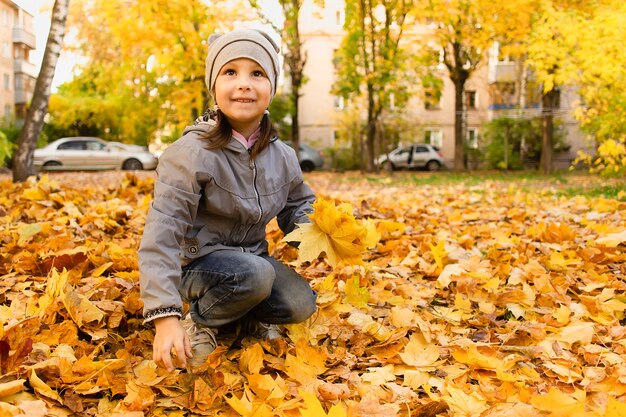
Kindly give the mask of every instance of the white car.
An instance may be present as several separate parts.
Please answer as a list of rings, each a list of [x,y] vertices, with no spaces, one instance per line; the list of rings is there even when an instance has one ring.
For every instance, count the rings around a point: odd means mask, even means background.
[[[156,168],[159,159],[148,151],[147,147],[135,145],[129,145],[118,142],[108,142],[96,137],[70,137],[59,139],[42,148],[34,150],[34,165],[36,170],[94,170],[113,169],[136,170],[151,170]]]
[[[437,171],[445,166],[445,161],[438,147],[428,144],[413,144],[406,146],[401,146],[384,155],[377,159],[377,164],[382,168],[388,170],[411,169],[425,169],[429,171]]]

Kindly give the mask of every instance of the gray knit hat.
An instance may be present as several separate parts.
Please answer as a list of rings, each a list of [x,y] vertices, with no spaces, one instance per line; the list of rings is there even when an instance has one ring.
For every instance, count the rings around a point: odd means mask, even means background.
[[[270,81],[271,85],[272,99],[276,92],[276,88],[280,70],[278,55],[279,49],[275,42],[265,33],[259,30],[251,29],[237,29],[223,35],[210,35],[208,53],[206,60],[206,84],[211,94],[215,100],[215,82],[221,68],[230,61],[240,58],[248,58],[258,63],[263,68]]]

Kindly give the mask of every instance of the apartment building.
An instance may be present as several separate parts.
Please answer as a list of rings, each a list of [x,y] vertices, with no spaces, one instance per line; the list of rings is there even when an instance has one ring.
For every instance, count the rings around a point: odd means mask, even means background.
[[[36,48],[36,40],[33,27],[33,16],[10,0],[0,0],[0,116],[6,124],[25,119],[26,106],[33,94],[37,73],[36,66],[30,62],[30,52]]]
[[[300,30],[304,48],[308,57],[305,73],[307,82],[301,90],[300,107],[300,128],[301,140],[322,148],[334,146],[339,133],[338,118],[347,109],[343,99],[332,94],[331,89],[336,79],[336,73],[333,62],[334,52],[340,47],[343,36],[344,5],[342,1],[325,2],[325,6],[321,6],[310,0],[305,2],[301,10]],[[488,60],[468,80],[465,87],[463,126],[468,146],[478,148],[482,145],[480,139],[483,124],[498,117],[505,116],[521,118],[537,117],[541,112],[538,86],[531,83],[525,84],[523,100],[513,93],[514,76],[518,75],[515,63],[499,56],[497,45],[490,51]],[[413,124],[414,142],[430,143],[440,147],[449,166],[453,166],[454,148],[454,104],[455,91],[444,65],[440,64],[432,73],[444,83],[441,94],[436,97],[416,93],[403,110],[406,118]],[[572,114],[577,97],[572,88],[564,88],[561,92],[559,107],[554,114],[559,119],[566,134],[566,140],[570,150],[556,154],[554,164],[557,169],[567,168],[575,158],[578,150],[587,148],[584,136]],[[421,36],[428,28],[419,27],[407,32],[407,36]]]

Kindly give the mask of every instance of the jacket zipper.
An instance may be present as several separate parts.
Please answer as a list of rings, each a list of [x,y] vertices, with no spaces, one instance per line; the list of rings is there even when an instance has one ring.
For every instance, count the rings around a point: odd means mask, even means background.
[[[252,170],[253,168],[253,189],[256,197],[259,210],[259,214],[255,223],[250,226],[246,231],[243,237],[240,242],[240,244],[244,242],[248,234],[253,227],[260,223],[263,215],[263,211],[260,196],[257,187],[256,183],[257,177],[257,169],[255,161],[251,157],[249,163]],[[250,150],[247,151],[250,153]]]

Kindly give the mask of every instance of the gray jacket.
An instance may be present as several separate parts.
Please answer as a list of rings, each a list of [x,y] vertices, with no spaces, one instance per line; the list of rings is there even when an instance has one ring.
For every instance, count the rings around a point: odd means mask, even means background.
[[[225,148],[217,150],[206,150],[206,141],[200,136],[212,127],[207,123],[186,127],[182,137],[164,151],[157,167],[158,179],[155,184],[153,201],[148,213],[139,251],[140,291],[144,306],[144,318],[146,322],[161,317],[182,314],[182,302],[178,290],[181,279],[181,267],[200,257],[217,250],[236,250],[259,254],[267,252],[268,244],[265,238],[265,227],[276,216],[280,228],[287,234],[298,224],[308,222],[307,213],[311,213],[314,194],[304,182],[295,152],[291,147],[275,139],[253,160],[243,144],[233,138]]]

